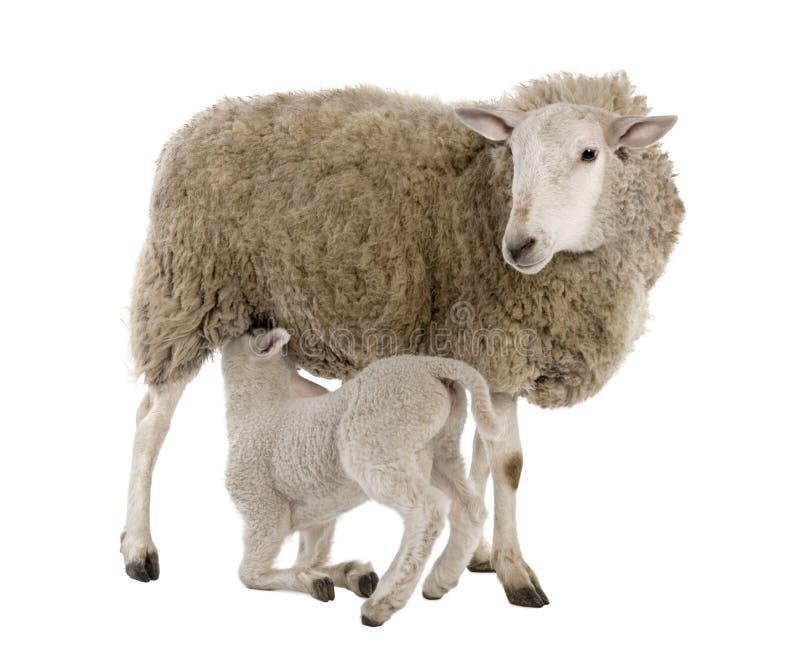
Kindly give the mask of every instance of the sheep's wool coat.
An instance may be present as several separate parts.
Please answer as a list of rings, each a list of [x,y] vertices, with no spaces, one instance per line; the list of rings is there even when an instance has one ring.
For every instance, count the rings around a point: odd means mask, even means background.
[[[601,248],[587,254],[558,253],[542,272],[528,277],[507,266],[501,254],[501,239],[510,213],[512,165],[509,149],[492,145],[457,121],[452,106],[437,100],[360,87],[338,90],[225,100],[196,116],[167,143],[157,165],[148,235],[139,263],[132,304],[132,346],[137,372],[153,385],[191,376],[224,340],[244,333],[254,322],[272,321],[293,333],[292,354],[309,372],[326,377],[347,378],[375,359],[396,353],[432,354],[460,359],[478,368],[494,391],[517,394],[545,407],[571,405],[597,392],[613,373],[643,329],[647,292],[662,272],[676,239],[684,210],[674,184],[671,162],[657,147],[621,151],[607,163],[604,190],[595,215],[607,240]],[[626,115],[647,114],[646,104],[622,73],[600,77],[561,75],[526,83],[491,105],[529,111],[557,101],[588,105]]]

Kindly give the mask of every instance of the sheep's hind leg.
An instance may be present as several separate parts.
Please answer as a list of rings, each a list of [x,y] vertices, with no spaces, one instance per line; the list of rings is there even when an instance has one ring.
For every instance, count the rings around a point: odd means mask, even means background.
[[[490,472],[489,462],[487,449],[481,436],[476,430],[473,443],[473,450],[469,478],[474,489],[482,500],[485,498],[486,485]],[[481,535],[479,543],[467,567],[468,571],[479,573],[491,573],[495,572],[491,564],[491,544]]]
[[[449,515],[450,535],[446,546],[434,565],[423,585],[423,596],[428,599],[436,600],[455,587],[476,546],[480,540],[483,523],[486,517],[486,512],[482,497],[477,494],[466,478],[464,464],[460,451],[459,442],[464,418],[459,422],[448,423],[435,441],[436,447],[433,460],[432,479],[433,484],[445,492],[452,500]]]
[[[372,564],[358,561],[350,561],[332,565],[327,565],[335,527],[335,520],[301,531],[298,555],[295,565],[296,568],[312,568],[316,571],[323,573],[333,581],[334,586],[348,589],[362,597],[369,597],[374,591],[377,586],[379,579],[373,568]]]
[[[124,558],[126,573],[133,579],[144,582],[158,579],[160,573],[158,553],[151,536],[150,525],[150,502],[153,471],[159,452],[169,428],[172,417],[188,380],[178,382],[150,386],[138,409],[136,419],[137,423],[129,482],[126,523],[120,538],[120,550]]]
[[[495,409],[502,422],[507,428],[507,433],[497,440],[485,443],[488,452],[493,484],[495,512],[494,517],[494,529],[491,562],[504,588],[509,602],[519,606],[540,607],[550,603],[541,587],[534,572],[523,560],[519,544],[516,522],[516,492],[522,467],[522,458],[515,402],[509,395],[495,394],[492,398]]]
[[[335,596],[333,580],[320,570],[303,566],[297,566],[287,569],[276,569],[272,567],[283,543],[290,532],[289,522],[290,513],[288,505],[283,508],[275,509],[270,514],[267,525],[263,519],[248,524],[245,536],[245,554],[240,566],[239,575],[242,582],[247,588],[262,590],[288,590],[307,593],[316,599],[325,602],[333,600]]]
[[[359,479],[367,494],[373,499],[398,511],[404,519],[404,532],[401,545],[393,561],[381,579],[374,593],[362,606],[362,623],[369,626],[378,626],[384,623],[398,610],[405,606],[421,576],[422,570],[443,527],[448,500],[444,494],[421,477],[416,464],[405,467],[397,462],[392,471],[382,471]]]

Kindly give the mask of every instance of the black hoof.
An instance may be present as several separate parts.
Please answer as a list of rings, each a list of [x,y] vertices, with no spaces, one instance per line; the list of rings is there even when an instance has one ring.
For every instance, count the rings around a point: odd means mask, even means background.
[[[366,626],[373,627],[380,627],[383,623],[375,621],[362,614],[361,619],[362,624]]]
[[[544,606],[549,604],[549,600],[547,596],[541,587],[537,578],[533,570],[526,564],[525,566],[529,576],[534,588],[543,602]]]
[[[542,607],[547,603],[532,586],[518,589],[506,589],[505,591],[509,602],[513,605],[538,608]]]
[[[495,569],[490,565],[492,564],[488,561],[484,561],[470,562],[467,567],[470,572],[479,573],[494,573]]]
[[[425,599],[430,600],[439,600],[443,597],[441,596],[432,596],[428,594],[423,590],[422,594]]]
[[[360,595],[364,597],[370,597],[377,587],[379,580],[378,575],[374,572],[370,572],[370,573],[363,575],[359,578],[358,585]]]
[[[333,581],[327,577],[316,579],[312,581],[313,591],[312,596],[316,599],[325,602],[331,601],[335,599],[335,594]]]
[[[133,562],[126,564],[125,569],[128,576],[137,581],[146,582],[157,580],[160,573],[158,557],[157,553],[148,553],[144,561]]]

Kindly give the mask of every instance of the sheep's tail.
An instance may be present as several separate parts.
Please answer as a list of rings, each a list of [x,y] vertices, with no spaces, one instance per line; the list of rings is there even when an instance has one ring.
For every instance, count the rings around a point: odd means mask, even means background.
[[[492,441],[501,437],[503,432],[502,424],[494,409],[488,384],[482,375],[472,367],[461,361],[442,358],[431,358],[429,362],[429,371],[438,378],[456,381],[469,391],[471,395],[471,410],[479,432],[483,439]]]

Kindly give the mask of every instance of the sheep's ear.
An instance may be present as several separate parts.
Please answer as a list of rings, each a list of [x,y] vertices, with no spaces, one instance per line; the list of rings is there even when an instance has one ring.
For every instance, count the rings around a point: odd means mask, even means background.
[[[660,140],[676,123],[677,116],[667,116],[643,117],[630,116],[620,117],[613,121],[607,133],[607,140],[610,147],[615,148],[622,146],[634,148],[640,148],[649,146]]]
[[[266,358],[270,358],[280,353],[282,349],[288,342],[290,338],[290,334],[284,329],[280,328],[276,328],[269,331],[261,331],[254,333],[251,339],[251,345],[255,353],[260,356]]]
[[[494,109],[490,110],[486,109],[462,107],[455,110],[456,114],[461,121],[470,128],[490,140],[500,142],[505,141],[510,135],[513,129],[525,116],[525,112],[513,110]]]

